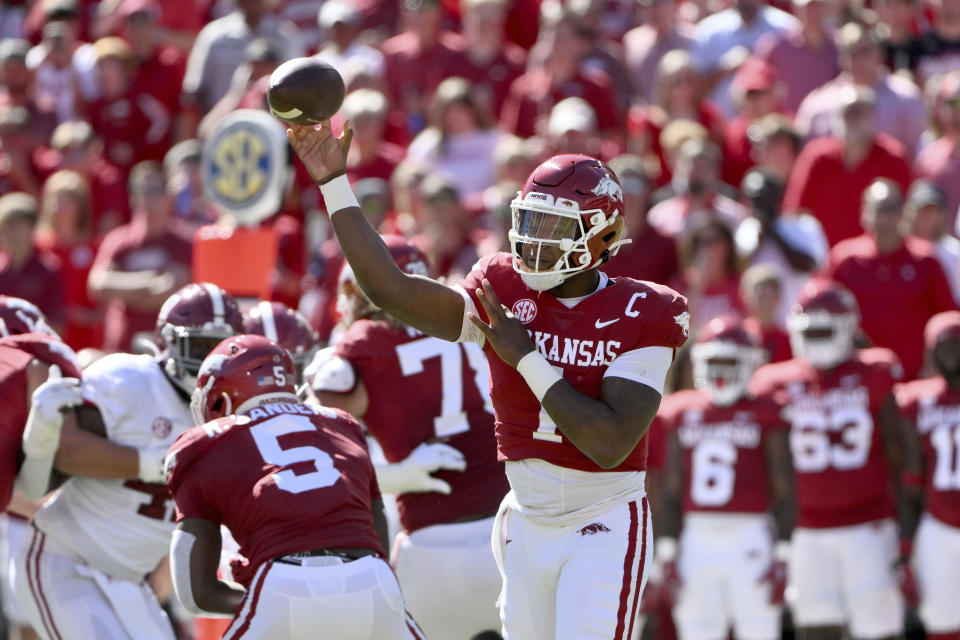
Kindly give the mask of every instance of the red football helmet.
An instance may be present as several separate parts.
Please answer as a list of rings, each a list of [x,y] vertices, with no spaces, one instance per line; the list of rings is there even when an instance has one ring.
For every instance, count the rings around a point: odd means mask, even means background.
[[[167,299],[162,306],[157,318],[157,332],[167,373],[188,393],[192,392],[196,382],[197,373],[205,357],[223,339],[243,332],[243,318],[235,299],[218,286],[208,283],[186,285]]]
[[[817,369],[829,369],[849,359],[854,349],[854,337],[859,325],[859,310],[854,294],[838,283],[825,279],[811,280],[803,289],[786,320],[792,349],[795,356],[805,359]]]
[[[290,353],[295,364],[298,380],[300,380],[304,366],[310,362],[319,347],[319,338],[305,317],[297,311],[280,302],[261,301],[244,314],[245,333],[264,336],[278,343]]]
[[[358,319],[367,317],[379,310],[363,293],[358,287],[351,267],[345,262],[341,270],[338,280],[338,293],[337,307],[339,314],[349,323]],[[382,237],[395,263],[405,273],[429,277],[428,259],[422,251],[401,235],[387,234]]]
[[[191,412],[198,425],[248,409],[257,401],[273,399],[297,402],[294,365],[289,353],[277,343],[265,337],[257,335],[238,335],[223,340],[209,353],[200,366],[196,386],[191,397]]]
[[[0,295],[0,337],[36,332],[43,333],[59,337],[47,324],[43,313],[33,304],[26,300],[12,296]]]
[[[713,403],[722,406],[729,406],[744,396],[753,372],[766,361],[767,353],[744,328],[739,318],[733,317],[718,317],[710,321],[701,331],[698,341],[691,347],[691,357],[695,388],[706,391],[710,396]]]
[[[628,241],[621,238],[624,226],[624,202],[622,189],[617,177],[605,163],[585,155],[566,154],[551,157],[532,172],[523,188],[511,203],[512,225],[509,236],[513,254],[513,266],[528,287],[540,291],[554,288],[576,273],[598,266],[617,253],[620,246]]]

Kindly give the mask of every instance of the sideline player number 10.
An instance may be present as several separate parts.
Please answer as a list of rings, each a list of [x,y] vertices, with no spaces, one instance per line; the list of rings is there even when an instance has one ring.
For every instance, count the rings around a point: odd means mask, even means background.
[[[504,579],[500,613],[505,634],[513,638],[631,638],[653,543],[644,486],[647,430],[659,406],[665,378],[676,349],[684,343],[690,322],[685,299],[667,287],[625,278],[610,279],[598,268],[623,244],[623,193],[617,177],[604,163],[583,155],[555,155],[535,169],[512,204],[511,251],[483,257],[458,287],[398,270],[381,238],[365,218],[344,174],[352,131],[348,122],[340,138],[333,135],[328,120],[316,128],[296,126],[288,130],[289,140],[323,193],[334,231],[359,284],[373,303],[408,325],[444,340],[479,342],[488,355],[499,455],[505,461],[511,489],[501,506],[494,530],[494,548]]]

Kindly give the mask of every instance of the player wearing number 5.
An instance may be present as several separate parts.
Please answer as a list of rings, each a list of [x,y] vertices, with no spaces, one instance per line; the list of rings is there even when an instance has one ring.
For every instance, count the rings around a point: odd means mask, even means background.
[[[802,291],[787,321],[795,359],[759,368],[750,387],[755,396],[774,395],[784,406],[784,416],[790,424],[790,442],[796,479],[797,525],[792,537],[788,565],[794,622],[808,640],[840,639],[844,631],[857,640],[897,637],[903,632],[904,603],[897,582],[897,525],[894,520],[897,496],[893,489],[904,471],[915,472],[920,468],[916,448],[910,446],[891,389],[902,373],[895,355],[887,349],[855,349],[854,336],[859,326],[858,306],[850,291],[829,280],[813,280]],[[900,535],[912,535],[911,524],[903,520]]]
[[[35,531],[18,557],[15,584],[18,599],[29,614],[35,629],[45,640],[128,640],[168,640],[174,637],[170,624],[144,578],[166,557],[173,528],[173,503],[164,483],[163,462],[167,449],[177,436],[195,425],[189,411],[189,399],[202,358],[221,340],[242,330],[242,317],[234,300],[214,284],[190,285],[178,291],[165,302],[156,321],[163,352],[159,355],[110,354],[92,364],[84,372],[82,386],[84,405],[75,408],[65,421],[54,466],[73,476],[45,503],[34,518]]]
[[[731,627],[737,640],[773,640],[780,637],[780,616],[785,584],[785,548],[794,524],[793,479],[787,428],[780,417],[779,407],[771,398],[754,398],[745,393],[752,375],[765,358],[765,351],[743,328],[739,320],[720,317],[708,323],[691,351],[696,390],[679,391],[665,398],[654,426],[667,451],[659,514],[660,528],[656,556],[664,581],[660,593],[674,601],[673,612],[680,640],[715,640],[726,637]],[[775,548],[768,515],[772,511],[779,541]]]
[[[341,640],[419,639],[423,637],[405,610],[399,584],[382,556],[387,530],[376,479],[360,425],[344,411],[302,404],[296,394],[296,374],[291,356],[278,345],[263,336],[241,335],[222,341],[203,362],[191,407],[199,426],[182,435],[170,449],[166,463],[167,482],[176,502],[178,525],[171,544],[171,566],[176,594],[190,613],[211,612],[235,616],[224,639],[303,640],[318,638]],[[216,579],[220,555],[221,523],[230,530],[247,562],[232,572],[245,591]]]
[[[502,582],[490,546],[494,515],[508,489],[503,463],[497,460],[486,358],[477,344],[457,344],[427,336],[396,321],[374,306],[358,287],[348,266],[340,277],[338,307],[349,325],[335,347],[320,353],[308,370],[309,383],[323,405],[342,408],[362,420],[380,445],[389,464],[376,467],[382,492],[396,494],[402,529],[395,541],[391,558],[410,611],[430,639],[467,640],[483,632],[499,630],[500,625],[496,602]],[[406,273],[428,275],[426,256],[400,236],[383,237],[396,264]]]
[[[960,636],[960,548],[960,433],[960,311],[946,311],[933,316],[926,325],[924,338],[931,362],[939,375],[898,385],[896,390],[897,402],[910,427],[909,432],[923,452],[924,474],[905,477],[904,483],[923,495],[924,509],[913,547],[912,560],[919,586],[919,615],[928,638],[932,640],[957,640]],[[907,544],[903,550],[907,556],[910,550]]]
[[[494,548],[504,579],[500,614],[505,637],[526,640],[549,638],[629,638],[632,634],[652,541],[644,484],[646,432],[658,408],[665,379],[676,348],[684,343],[690,322],[685,299],[668,288],[627,278],[610,279],[598,269],[622,244],[624,202],[620,182],[604,163],[584,155],[555,156],[535,169],[513,203],[512,253],[497,253],[482,259],[458,288],[399,270],[380,237],[365,219],[343,173],[351,131],[336,139],[326,122],[318,129],[300,126],[288,131],[289,139],[323,193],[338,240],[361,288],[374,304],[411,327],[445,340],[483,344],[489,364],[499,457],[504,460],[511,489],[502,503],[494,529]]]

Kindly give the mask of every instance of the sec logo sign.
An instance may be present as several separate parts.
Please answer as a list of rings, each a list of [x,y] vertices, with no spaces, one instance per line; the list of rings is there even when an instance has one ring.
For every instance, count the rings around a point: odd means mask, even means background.
[[[520,322],[525,324],[530,322],[537,316],[537,307],[534,301],[530,299],[522,299],[515,302],[512,308],[512,313]]]

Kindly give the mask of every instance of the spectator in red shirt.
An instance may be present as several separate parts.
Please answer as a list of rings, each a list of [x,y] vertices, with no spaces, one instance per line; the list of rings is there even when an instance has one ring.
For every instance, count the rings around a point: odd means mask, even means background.
[[[38,203],[33,196],[20,192],[13,192],[0,197],[0,294],[22,298],[34,303],[44,314],[49,325],[59,332],[63,328],[64,314],[64,298],[59,259],[49,252],[38,250],[32,238],[38,219]]]
[[[378,178],[389,181],[398,164],[404,159],[404,148],[384,140],[385,123],[390,110],[388,100],[381,92],[371,89],[359,89],[348,94],[341,108],[341,113],[350,121],[354,131],[354,136],[347,161],[347,175],[351,183],[367,178]]]
[[[464,62],[456,74],[471,82],[475,99],[482,102],[489,113],[498,118],[512,82],[524,72],[527,55],[521,47],[505,40],[505,19],[508,2],[504,0],[467,0],[463,3],[462,25]]]
[[[652,100],[649,105],[638,105],[632,108],[628,115],[628,150],[643,157],[655,156],[660,165],[659,185],[667,184],[671,178],[671,166],[661,143],[661,135],[670,123],[680,120],[688,120],[701,124],[715,142],[720,142],[723,134],[723,122],[719,113],[706,99],[700,76],[693,67],[693,59],[688,51],[676,50],[667,53],[657,66]]]
[[[108,351],[130,351],[136,333],[154,331],[157,313],[166,298],[190,280],[192,237],[173,216],[173,201],[166,191],[166,180],[161,166],[157,162],[148,161],[136,165],[131,172],[129,184],[132,214],[131,222],[107,233],[99,249],[89,276],[88,285],[91,297],[106,305],[104,328],[104,349]]]
[[[443,176],[438,174],[430,174],[423,179],[420,190],[424,203],[420,232],[410,240],[428,256],[433,272],[446,276],[453,283],[463,279],[480,257],[477,246],[483,232],[475,223],[475,219],[463,206],[457,188]]]
[[[0,194],[21,191],[32,195],[39,194],[40,184],[31,152],[40,141],[30,127],[30,115],[25,107],[0,107]]]
[[[95,235],[101,235],[125,222],[129,219],[129,205],[126,186],[121,171],[102,156],[102,141],[96,137],[89,123],[81,121],[73,121],[60,124],[55,130],[51,139],[51,147],[44,157],[45,168],[49,171],[64,169],[76,171],[85,177],[90,186]]]
[[[752,156],[757,167],[769,172],[776,176],[783,184],[787,183],[794,165],[802,147],[802,139],[788,118],[778,114],[770,114],[757,122],[755,126],[748,129],[748,136],[752,145]]]
[[[956,308],[949,285],[930,243],[908,236],[903,221],[903,197],[899,186],[891,180],[877,178],[863,194],[861,221],[865,234],[837,244],[831,251],[829,273],[832,278],[846,286],[856,296],[860,311],[862,329],[873,345],[894,350],[903,366],[906,379],[915,378],[923,363],[923,330],[930,317],[939,312]]]
[[[775,69],[784,86],[783,107],[791,113],[796,112],[804,98],[811,92],[832,79],[839,73],[838,54],[829,26],[829,3],[822,0],[792,0],[795,13],[800,22],[799,28],[780,34],[769,34],[760,40],[754,53],[755,57],[772,65]]]
[[[408,115],[407,127],[411,134],[416,134],[426,126],[428,106],[436,88],[445,78],[457,75],[458,70],[463,64],[463,56],[457,35],[441,29],[442,12],[437,0],[418,0],[402,3],[405,31],[384,41],[380,48],[385,58],[385,78],[392,103]]]
[[[960,71],[953,71],[944,76],[941,82],[936,116],[942,130],[940,137],[923,148],[917,156],[914,167],[917,177],[929,179],[942,189],[947,196],[946,207],[948,214],[948,229],[954,229],[960,200],[960,150],[957,145],[960,138]]]
[[[625,235],[631,242],[620,247],[619,252],[604,266],[604,271],[611,277],[623,276],[665,284],[674,281],[679,274],[677,248],[674,239],[661,233],[647,223],[647,207],[652,184],[646,173],[643,160],[636,155],[623,155],[612,158],[608,164],[620,180],[624,194]]]
[[[34,71],[27,66],[26,61],[30,45],[26,40],[16,39],[0,40],[0,107],[24,107],[29,115],[28,127],[34,132],[44,139],[48,138],[57,123],[57,117],[52,105],[48,105],[46,109],[42,109],[36,98]]]
[[[759,264],[746,269],[742,275],[740,295],[746,311],[746,316],[743,320],[743,326],[746,331],[754,336],[757,341],[768,353],[767,363],[779,362],[790,359],[792,354],[788,333],[778,323],[778,311],[782,304],[782,290],[780,278],[776,270],[768,265]]]
[[[209,20],[214,0],[162,0],[162,6],[160,0],[101,0],[96,11],[97,15],[92,29],[95,38],[118,33],[119,29],[118,22],[138,11],[146,8],[155,14],[160,36],[165,44],[175,48],[184,56],[188,54],[198,33]]]
[[[750,128],[759,120],[779,109],[784,85],[779,80],[776,69],[772,65],[757,59],[748,59],[736,72],[732,85],[732,94],[739,113],[724,127],[723,142],[723,179],[727,184],[738,185],[756,160],[753,153],[753,144],[749,135]]]
[[[161,160],[171,141],[172,125],[172,115],[166,106],[153,95],[144,91],[142,86],[138,88],[132,68],[133,54],[129,45],[122,39],[113,36],[100,39],[94,44],[97,60],[96,67],[101,96],[91,104],[89,109],[91,125],[102,138],[106,158],[122,171],[128,172],[133,165],[144,160]]]
[[[687,235],[693,224],[702,224],[701,218],[717,219],[732,230],[747,216],[747,210],[738,202],[721,191],[722,184],[719,178],[721,158],[719,149],[712,142],[689,140],[682,144],[677,154],[675,170],[670,187],[672,195],[653,206],[649,213],[648,222],[663,234],[676,238]]]
[[[575,37],[578,22],[569,15],[561,14],[555,22],[545,22],[541,25],[537,48],[543,52],[543,62],[515,80],[512,84],[500,117],[503,128],[519,137],[528,137],[542,131],[553,105],[566,97],[581,97],[595,109],[599,130],[615,138],[622,136],[623,119],[616,103],[609,76],[601,70],[581,69],[581,61],[586,53],[581,39]]]
[[[181,89],[186,67],[186,56],[182,50],[169,44],[165,39],[168,34],[160,28],[161,6],[152,0],[124,0],[119,11],[121,19],[120,33],[131,46],[135,69],[133,87],[135,92],[147,93],[158,99],[170,114],[175,115],[179,110]],[[168,11],[176,9],[172,6],[166,6]]]
[[[99,348],[102,344],[102,309],[90,298],[87,288],[88,275],[92,266],[97,247],[93,234],[91,202],[89,187],[84,177],[76,171],[62,170],[50,176],[44,184],[39,220],[35,236],[36,246],[57,256],[61,266],[61,275],[65,297],[65,320],[61,338],[76,351],[86,348]]]
[[[879,177],[889,178],[897,183],[902,192],[908,189],[911,179],[907,153],[897,141],[876,131],[873,89],[866,87],[850,87],[838,94],[841,101],[837,106],[839,135],[811,140],[802,150],[787,185],[783,206],[785,212],[805,210],[820,221],[830,246],[859,234],[860,226],[856,213],[860,208],[861,195],[869,184]]]

